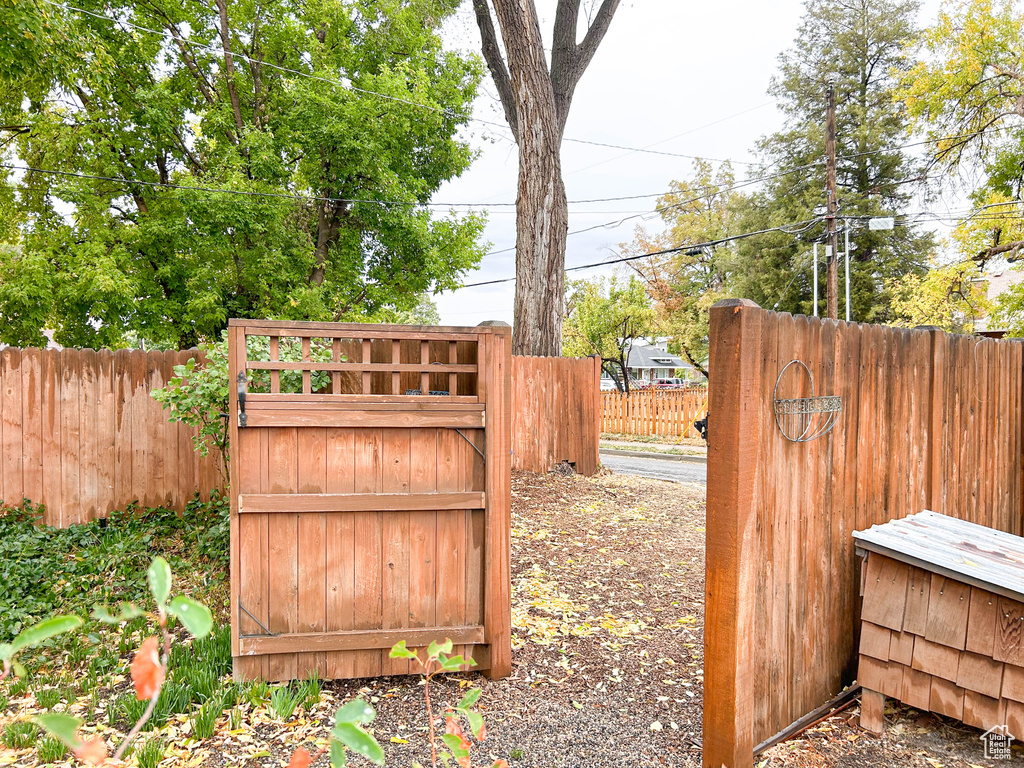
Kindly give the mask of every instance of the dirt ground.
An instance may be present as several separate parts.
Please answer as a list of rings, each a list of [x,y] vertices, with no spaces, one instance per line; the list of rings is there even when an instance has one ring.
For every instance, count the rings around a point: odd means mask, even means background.
[[[886,709],[886,728],[883,737],[876,737],[859,728],[859,707],[855,706],[815,726],[797,738],[773,748],[754,761],[757,768],[828,767],[859,768],[869,766],[884,766],[891,768],[973,768],[1019,765],[1018,760],[1024,760],[1024,750],[1015,742],[1012,760],[985,760],[980,731],[948,718],[917,710],[888,699]]]
[[[482,687],[481,709],[487,722],[488,739],[474,748],[474,765],[485,766],[502,757],[514,768],[617,768],[621,766],[699,766],[700,760],[703,666],[704,487],[606,474],[594,478],[513,473],[512,577],[513,581],[513,669],[511,677],[493,682],[471,673],[438,681],[432,692],[436,709],[457,701],[469,685]],[[188,719],[180,715],[161,731],[168,747],[163,766],[283,766],[298,745],[314,751],[325,744],[331,718],[338,705],[358,694],[371,701],[379,713],[372,730],[386,751],[388,766],[431,765],[420,677],[328,682],[321,703],[282,722],[264,705],[241,704],[241,723],[233,730],[224,716],[213,739],[193,740]],[[769,750],[754,762],[762,768],[800,766],[887,766],[892,768],[1001,765],[983,760],[976,730],[898,705],[888,711],[885,737],[876,738],[859,729],[856,706],[820,723],[796,739]],[[0,713],[0,726],[39,710],[30,692]],[[34,749],[0,749],[0,765],[39,766]],[[94,730],[114,745],[120,735],[101,720]],[[72,713],[89,713],[88,701],[70,706]]]

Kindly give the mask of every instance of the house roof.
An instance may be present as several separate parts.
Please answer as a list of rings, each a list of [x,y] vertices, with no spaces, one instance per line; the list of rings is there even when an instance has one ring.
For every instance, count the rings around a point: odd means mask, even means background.
[[[689,366],[684,360],[661,349],[651,346],[642,346],[634,344],[630,350],[627,361],[627,368],[679,368]]]
[[[1009,289],[1024,281],[1024,272],[1009,269],[984,275],[978,282],[985,282],[986,298],[992,302]],[[1005,331],[1005,328],[990,327],[991,317],[978,318],[975,324],[975,332],[984,332]]]

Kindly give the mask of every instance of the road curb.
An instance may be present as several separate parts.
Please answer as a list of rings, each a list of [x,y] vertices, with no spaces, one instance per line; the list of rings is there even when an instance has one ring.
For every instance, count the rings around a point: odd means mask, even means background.
[[[681,461],[707,464],[707,459],[705,456],[670,454],[651,452],[599,448],[599,453],[606,454],[613,456],[619,456],[641,458],[648,458],[672,461]]]

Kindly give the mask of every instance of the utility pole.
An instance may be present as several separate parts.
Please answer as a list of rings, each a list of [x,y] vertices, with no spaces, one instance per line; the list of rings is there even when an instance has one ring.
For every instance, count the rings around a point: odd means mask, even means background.
[[[827,203],[826,223],[827,229],[826,264],[826,291],[827,297],[826,316],[831,319],[838,319],[838,267],[837,256],[838,252],[837,221],[838,205],[836,193],[836,133],[834,84],[830,80],[827,90],[826,138],[826,169]]]

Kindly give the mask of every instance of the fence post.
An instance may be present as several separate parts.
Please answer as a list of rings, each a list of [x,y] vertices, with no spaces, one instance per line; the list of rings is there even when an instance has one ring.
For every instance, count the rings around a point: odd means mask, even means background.
[[[710,313],[710,404],[708,484],[706,547],[705,675],[704,679],[703,764],[706,768],[750,768],[753,763],[753,662],[754,575],[758,554],[754,551],[756,516],[754,469],[767,405],[762,403],[760,337],[765,313],[755,303],[744,299],[728,299],[714,303]]]

